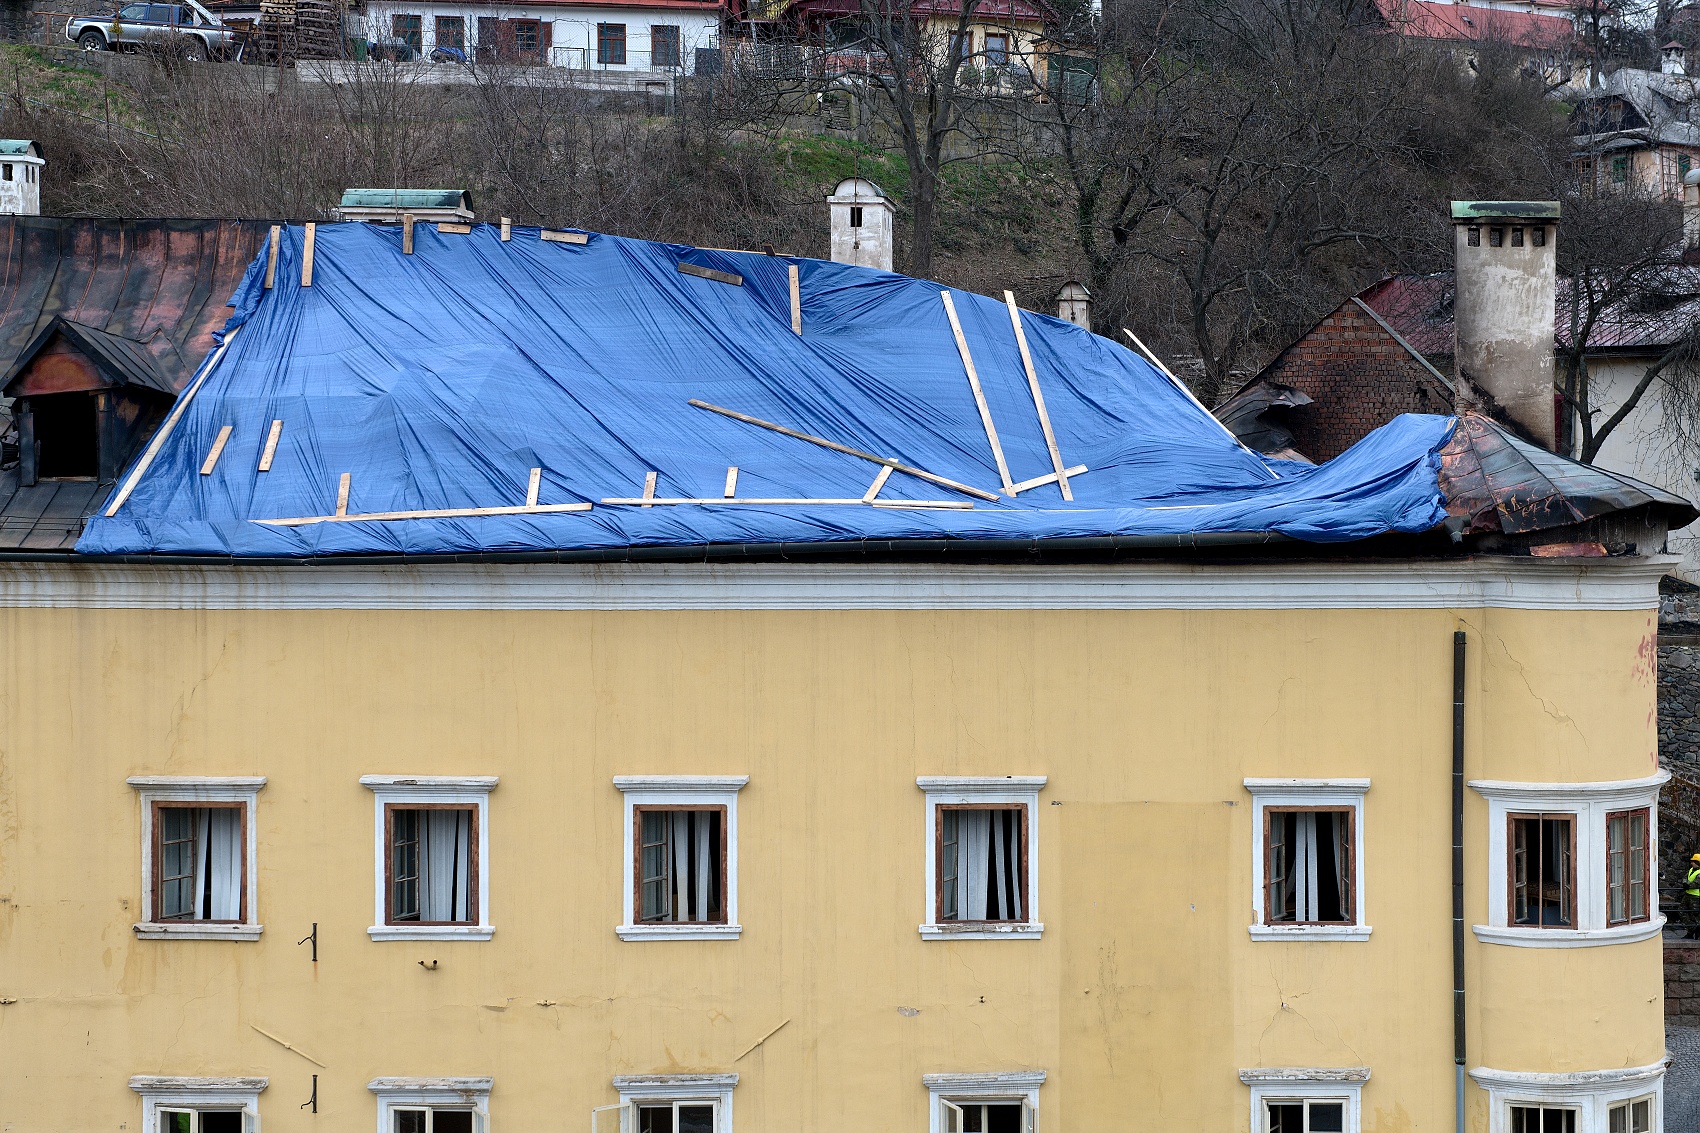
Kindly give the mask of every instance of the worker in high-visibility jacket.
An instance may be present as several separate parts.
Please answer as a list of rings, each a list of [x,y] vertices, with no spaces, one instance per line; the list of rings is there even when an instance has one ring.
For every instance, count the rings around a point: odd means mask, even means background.
[[[1686,934],[1689,939],[1700,939],[1700,853],[1696,853],[1691,856],[1691,863],[1686,876],[1685,887],[1679,902],[1683,919],[1686,923],[1687,930]]]

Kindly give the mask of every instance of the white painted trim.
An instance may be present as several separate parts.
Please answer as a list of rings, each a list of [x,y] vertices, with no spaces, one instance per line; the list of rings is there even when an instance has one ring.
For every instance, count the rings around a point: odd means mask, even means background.
[[[1250,1129],[1255,1133],[1268,1133],[1265,1104],[1272,1101],[1306,1101],[1341,1102],[1344,1108],[1343,1133],[1359,1133],[1361,1126],[1361,1088],[1371,1075],[1368,1067],[1346,1068],[1294,1068],[1242,1069],[1239,1073],[1240,1081],[1250,1087]]]
[[[741,936],[738,905],[738,831],[737,808],[738,793],[749,782],[749,776],[614,776],[613,783],[624,795],[624,837],[622,845],[622,923],[614,928],[620,939],[629,941],[734,940]],[[726,876],[726,924],[647,924],[637,921],[635,902],[635,809],[647,805],[725,807]]]
[[[376,1133],[392,1133],[395,1126],[392,1112],[395,1107],[447,1107],[472,1110],[477,1116],[474,1128],[488,1133],[488,1099],[493,1086],[493,1077],[380,1077],[368,1082],[368,1089],[377,1095]]]
[[[1368,778],[1314,779],[1247,777],[1242,784],[1252,795],[1252,904],[1254,919],[1247,929],[1252,940],[1263,942],[1321,941],[1359,942],[1368,940],[1373,930],[1367,922],[1365,795],[1372,784]],[[1354,923],[1348,924],[1303,925],[1299,924],[1265,924],[1264,859],[1265,810],[1270,805],[1285,807],[1350,807],[1353,813],[1354,885]]]
[[[1288,1068],[1244,1068],[1239,1071],[1239,1080],[1245,1084],[1282,1084],[1361,1083],[1370,1081],[1371,1069],[1367,1067],[1312,1068]]]
[[[705,1074],[615,1075],[611,1083],[619,1093],[621,1105],[640,1105],[651,1102],[707,1101],[716,1107],[715,1133],[733,1133],[733,1094],[739,1080],[738,1073]]]
[[[1573,930],[1507,926],[1473,925],[1472,930],[1480,941],[1491,944],[1535,948],[1577,948],[1637,942],[1659,936],[1666,925],[1666,918],[1660,913],[1649,921],[1594,930]]]
[[[1641,779],[1578,783],[1471,781],[1469,786],[1488,801],[1488,863],[1487,894],[1488,924],[1472,926],[1478,940],[1495,945],[1540,948],[1578,948],[1630,943],[1658,936],[1665,922],[1659,911],[1657,855],[1659,789],[1669,778],[1669,772],[1663,771]],[[1569,929],[1511,925],[1508,906],[1507,823],[1509,814],[1531,811],[1575,814],[1576,927]],[[1607,813],[1643,807],[1649,808],[1649,851],[1648,906],[1651,920],[1619,926],[1607,926],[1606,825]]]
[[[1047,786],[1048,776],[921,776],[916,779],[917,787],[928,792],[943,792],[958,796],[985,794],[1000,795],[1012,792],[1037,791]]]
[[[287,566],[216,562],[188,565],[0,561],[0,608],[293,609],[509,609],[548,610],[725,609],[1404,609],[1656,610],[1658,579],[1676,559],[1669,556],[1625,557],[1565,562],[1506,556],[1479,556],[1465,559],[1388,562],[1262,562],[1236,565],[1144,561],[1061,566],[882,563],[798,564],[516,564],[430,563],[364,566],[310,561]]]
[[[1038,1133],[1040,1089],[1048,1074],[1041,1070],[970,1073],[931,1073],[923,1075],[922,1080],[929,1092],[929,1133],[945,1133],[947,1126],[943,1102],[986,1102],[1003,1101],[1024,1103],[1031,1111],[1033,1133]]]
[[[1510,1133],[1510,1107],[1518,1103],[1557,1104],[1578,1110],[1577,1133],[1608,1133],[1610,1107],[1616,1103],[1648,1097],[1653,1100],[1653,1133],[1660,1133],[1664,1128],[1663,1084],[1668,1059],[1642,1067],[1564,1073],[1507,1071],[1481,1067],[1469,1071],[1471,1078],[1489,1094],[1489,1133]]]
[[[495,932],[490,920],[489,794],[499,784],[499,776],[415,776],[363,775],[358,782],[374,792],[374,924],[368,927],[369,938],[375,941],[488,941]],[[385,805],[411,803],[461,803],[477,808],[478,848],[478,918],[475,924],[434,925],[385,925],[386,894],[385,857]]]
[[[749,776],[710,776],[673,775],[669,776],[615,776],[612,783],[623,792],[679,792],[694,793],[739,791],[749,782]]]
[[[1048,782],[1047,776],[919,776],[915,783],[925,792],[924,827],[924,910],[918,932],[924,940],[975,940],[1040,939],[1045,928],[1039,917],[1039,818],[1038,793]],[[938,908],[938,871],[937,852],[938,808],[942,805],[1002,803],[1027,808],[1027,865],[1026,920],[1019,922],[939,922],[934,919]]]
[[[131,776],[125,782],[138,792],[141,808],[141,920],[132,926],[137,939],[257,941],[264,930],[258,918],[257,875],[257,794],[268,782],[265,776]],[[239,803],[244,809],[244,921],[234,924],[217,924],[189,921],[156,922],[154,906],[154,803],[172,804]]]
[[[143,1107],[141,1129],[154,1130],[159,1128],[158,1109],[240,1109],[246,1116],[245,1128],[260,1133],[259,1094],[268,1088],[269,1079],[265,1077],[189,1077],[138,1075],[130,1078],[128,1087],[140,1095]]]

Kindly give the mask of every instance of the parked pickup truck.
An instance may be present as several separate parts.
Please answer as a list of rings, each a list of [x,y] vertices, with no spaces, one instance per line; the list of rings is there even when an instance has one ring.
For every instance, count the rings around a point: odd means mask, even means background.
[[[145,45],[174,46],[190,60],[228,57],[236,55],[237,37],[220,19],[194,0],[173,4],[139,3],[127,4],[111,16],[83,16],[67,21],[65,36],[86,51],[111,50],[134,50]]]

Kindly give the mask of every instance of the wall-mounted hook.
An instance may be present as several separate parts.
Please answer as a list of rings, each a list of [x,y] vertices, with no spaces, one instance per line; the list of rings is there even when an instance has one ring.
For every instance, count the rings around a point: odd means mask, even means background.
[[[433,959],[429,961],[423,960],[418,961],[419,965],[427,970],[432,971],[437,970],[438,966],[438,960]]]
[[[317,1105],[317,1088],[318,1074],[312,1075],[312,1093],[308,1102],[302,1104],[297,1108],[307,1108],[311,1107],[311,1112],[315,1114],[318,1112]]]
[[[312,926],[312,930],[308,935],[297,942],[298,946],[311,942],[311,962],[317,963],[317,922],[313,922]]]

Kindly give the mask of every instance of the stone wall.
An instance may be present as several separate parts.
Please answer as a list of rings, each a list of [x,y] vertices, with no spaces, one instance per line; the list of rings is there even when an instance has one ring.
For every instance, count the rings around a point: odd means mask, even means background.
[[[1700,638],[1695,638],[1693,644],[1673,644],[1690,638],[1661,635],[1658,657],[1658,731],[1661,762],[1675,768],[1685,766],[1700,774]]]
[[[1665,1006],[1667,1025],[1700,1028],[1700,941],[1678,943],[1667,939],[1664,952]]]

